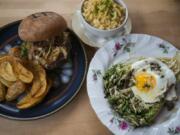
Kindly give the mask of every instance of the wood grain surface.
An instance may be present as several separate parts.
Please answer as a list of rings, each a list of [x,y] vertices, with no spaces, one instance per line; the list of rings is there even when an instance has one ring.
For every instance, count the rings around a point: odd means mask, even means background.
[[[65,135],[111,135],[107,128],[102,125],[96,116],[90,105],[86,90],[86,84],[84,83],[79,93],[70,104],[69,104],[64,108],[56,113],[46,118],[38,120],[32,121],[16,121],[7,119],[0,117],[0,135]],[[127,5],[129,10],[129,14],[132,20],[133,26],[133,33],[143,33],[155,35],[160,37],[172,43],[178,48],[180,48],[180,0],[124,0]],[[40,11],[53,11],[57,12],[65,17],[68,22],[69,27],[71,27],[71,17],[72,15],[78,7],[81,1],[79,0],[19,0],[0,0],[0,26],[2,26],[13,21],[20,19],[30,14]],[[86,46],[85,46],[88,57],[88,62],[92,57],[96,49]]]

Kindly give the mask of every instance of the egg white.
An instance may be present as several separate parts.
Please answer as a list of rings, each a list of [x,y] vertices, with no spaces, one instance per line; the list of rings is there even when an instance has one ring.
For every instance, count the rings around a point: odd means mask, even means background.
[[[146,103],[154,103],[160,101],[160,97],[164,96],[164,93],[168,91],[170,86],[173,84],[175,84],[176,80],[175,76],[172,70],[165,64],[158,60],[154,58],[146,58],[148,59],[141,60],[134,63],[133,63],[131,67],[134,71],[134,75],[135,75],[139,72],[146,72],[146,73],[151,75],[154,76],[154,77],[156,81],[156,86],[152,89],[147,92],[142,91],[140,90],[135,86],[132,87],[132,92],[133,90],[134,95],[140,98]],[[150,64],[151,62],[158,64],[160,67],[160,71],[152,70]]]

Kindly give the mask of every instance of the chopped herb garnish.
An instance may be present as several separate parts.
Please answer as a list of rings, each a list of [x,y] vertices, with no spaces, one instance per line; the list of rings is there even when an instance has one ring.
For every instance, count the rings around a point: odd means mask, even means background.
[[[171,111],[174,107],[175,106],[173,102],[171,101],[166,101],[165,103],[165,107],[166,106],[168,111]]]
[[[112,19],[112,20],[116,18],[117,16],[117,11],[116,13],[115,11],[111,13]]]
[[[20,54],[22,58],[27,58],[28,56],[28,47],[27,49],[26,43],[23,43],[20,48],[21,50]]]
[[[160,65],[154,62],[153,62],[149,64],[151,65],[150,66],[151,70],[160,71],[161,71],[161,67],[159,66]]]
[[[164,78],[164,75],[161,75],[161,78]]]
[[[130,48],[129,47],[125,47],[124,49],[126,52],[130,52]]]
[[[164,45],[165,44],[159,44],[159,49],[160,47],[163,51],[163,53],[168,53],[169,47]]]
[[[145,83],[143,87],[144,88],[151,88],[151,85],[147,83]]]

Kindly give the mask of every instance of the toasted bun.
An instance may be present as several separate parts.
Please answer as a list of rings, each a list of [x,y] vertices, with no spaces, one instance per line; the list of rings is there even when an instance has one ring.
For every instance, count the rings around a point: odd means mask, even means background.
[[[67,27],[67,26],[66,22],[64,18],[58,14],[53,12],[38,12],[40,13],[36,13],[29,16],[24,19],[19,26],[18,33],[21,39],[25,41],[33,41],[31,42],[47,40],[48,39],[58,35],[60,33],[64,31]]]

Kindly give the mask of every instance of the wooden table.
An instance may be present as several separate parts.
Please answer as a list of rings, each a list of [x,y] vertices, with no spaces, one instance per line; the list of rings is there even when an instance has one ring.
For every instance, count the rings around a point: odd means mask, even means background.
[[[0,134],[5,135],[42,135],[105,135],[110,135],[111,133],[100,123],[90,105],[86,90],[86,85],[84,83],[79,93],[70,104],[69,104],[64,108],[56,113],[46,118],[38,120],[32,121],[17,121],[5,119],[0,117]],[[155,35],[160,37],[173,43],[176,47],[180,48],[180,0],[125,0],[129,9],[129,13],[133,23],[133,33],[145,33]],[[31,0],[0,0],[0,26],[24,17],[35,12],[40,11],[53,11],[57,12],[61,14],[65,17],[68,22],[70,28],[71,22],[71,17],[79,5],[80,0]],[[89,62],[96,49],[86,46],[86,53],[87,51]]]

